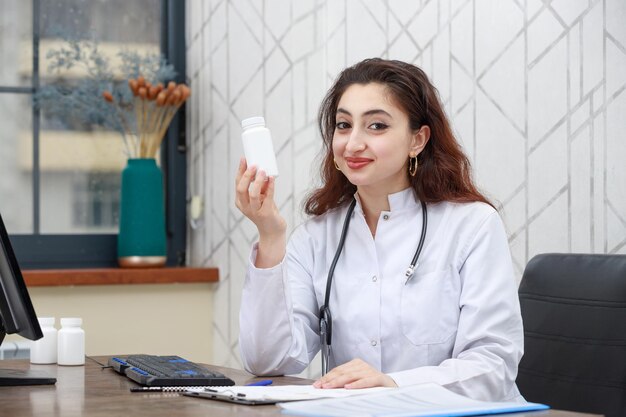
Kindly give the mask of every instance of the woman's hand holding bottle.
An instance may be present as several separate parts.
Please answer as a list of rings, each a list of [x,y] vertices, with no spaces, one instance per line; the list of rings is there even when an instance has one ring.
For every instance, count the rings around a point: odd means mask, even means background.
[[[270,268],[280,263],[284,257],[286,249],[286,221],[281,215],[274,200],[275,182],[275,177],[268,177],[264,171],[257,171],[255,166],[248,167],[245,158],[241,158],[236,179],[236,207],[257,226],[259,234],[259,242],[255,266],[259,268]]]

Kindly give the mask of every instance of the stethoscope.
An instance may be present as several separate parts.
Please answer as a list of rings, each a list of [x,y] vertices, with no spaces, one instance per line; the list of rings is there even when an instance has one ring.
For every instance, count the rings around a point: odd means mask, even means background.
[[[319,318],[320,338],[322,349],[322,375],[325,375],[329,370],[329,360],[331,353],[332,325],[332,317],[329,306],[329,302],[332,280],[336,264],[344,246],[345,239],[354,208],[357,201],[353,199],[347,211],[342,230],[339,243],[328,273],[324,303],[320,309]],[[420,239],[417,248],[410,265],[405,272],[406,281],[405,285],[410,281],[418,265],[418,259],[424,243],[427,229],[427,210],[425,202],[421,201],[423,222]]]

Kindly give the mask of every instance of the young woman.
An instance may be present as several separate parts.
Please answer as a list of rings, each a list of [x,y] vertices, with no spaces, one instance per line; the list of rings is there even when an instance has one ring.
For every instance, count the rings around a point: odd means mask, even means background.
[[[243,291],[240,319],[240,346],[245,369],[258,376],[301,373],[321,349],[325,374],[313,384],[318,388],[394,386],[433,382],[472,398],[495,401],[523,400],[514,384],[523,348],[523,331],[515,280],[506,235],[497,212],[472,182],[469,162],[454,136],[435,89],[421,69],[407,63],[370,58],[344,70],[323,101],[319,115],[325,155],[321,169],[322,185],[307,198],[304,210],[313,217],[295,230],[286,244],[286,223],[273,201],[275,181],[242,160],[236,180],[236,206],[258,227],[259,241],[253,248]]]

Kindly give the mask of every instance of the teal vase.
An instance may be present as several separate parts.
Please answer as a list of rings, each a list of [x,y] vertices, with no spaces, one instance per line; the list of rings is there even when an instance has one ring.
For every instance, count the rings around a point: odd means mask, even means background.
[[[126,168],[122,171],[120,213],[118,243],[118,262],[121,267],[152,267],[164,265],[166,260],[166,240],[163,177],[160,169],[153,158],[142,158],[140,159],[129,159]]]

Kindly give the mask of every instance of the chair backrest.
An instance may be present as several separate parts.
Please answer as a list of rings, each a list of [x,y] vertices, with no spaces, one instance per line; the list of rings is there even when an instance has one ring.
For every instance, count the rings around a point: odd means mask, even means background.
[[[531,259],[524,272],[519,291],[525,338],[525,354],[520,363],[517,384],[523,396],[529,401],[545,403],[554,408],[574,411],[604,414],[608,417],[626,417],[626,255],[566,254],[542,254]]]

